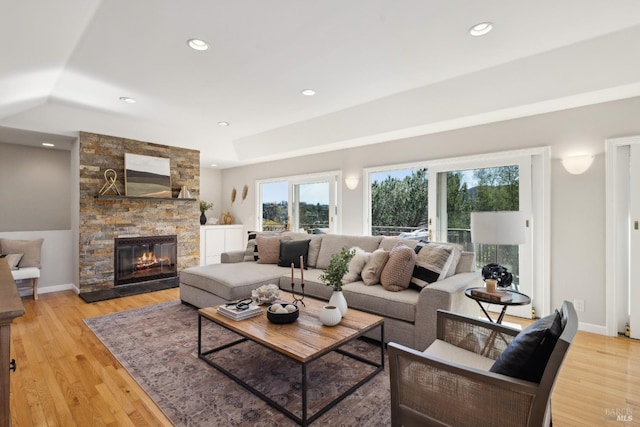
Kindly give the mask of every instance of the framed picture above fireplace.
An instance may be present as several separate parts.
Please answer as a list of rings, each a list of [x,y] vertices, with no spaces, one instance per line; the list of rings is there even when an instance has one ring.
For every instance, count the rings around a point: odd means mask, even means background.
[[[171,186],[170,165],[170,159],[129,153],[125,153],[125,195],[131,197],[139,197],[172,198]]]

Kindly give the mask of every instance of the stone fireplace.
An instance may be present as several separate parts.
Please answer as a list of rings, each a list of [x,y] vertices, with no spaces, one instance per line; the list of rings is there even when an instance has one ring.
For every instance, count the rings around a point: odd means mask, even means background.
[[[177,276],[177,235],[167,235],[165,236],[124,237],[114,238],[114,286],[175,277]]]
[[[124,283],[115,278],[114,261],[116,257],[114,240],[134,236],[178,236],[175,246],[177,252],[170,263],[177,272],[199,264],[199,208],[197,200],[176,198],[183,184],[188,188],[195,199],[199,198],[200,160],[199,151],[80,131],[79,150],[80,194],[79,207],[78,265],[79,269],[78,279],[80,293],[131,288],[118,285]],[[171,184],[174,198],[153,198],[125,197],[124,158],[126,152],[170,159]],[[117,174],[116,186],[122,196],[109,199],[95,197],[105,183],[105,172],[112,168]],[[122,274],[133,284],[139,279],[152,281],[146,274],[157,268],[164,276],[166,264],[161,263],[155,267],[132,272],[123,270]],[[141,265],[155,263],[146,259]],[[128,270],[135,262],[128,260]]]

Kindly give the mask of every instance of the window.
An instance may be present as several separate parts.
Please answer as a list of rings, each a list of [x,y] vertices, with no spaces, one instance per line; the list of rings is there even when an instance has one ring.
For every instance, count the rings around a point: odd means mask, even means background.
[[[438,177],[438,188],[442,188],[446,194],[441,198],[447,200],[438,207],[441,227],[446,234],[446,241],[461,244],[467,251],[476,251],[476,267],[479,271],[486,264],[495,262],[504,266],[514,275],[514,281],[519,284],[519,245],[502,245],[498,247],[494,245],[476,244],[475,248],[471,241],[470,224],[471,212],[500,211],[520,211],[519,174],[519,165],[508,165],[506,166],[439,172]]]
[[[280,231],[287,230],[304,231],[314,235],[329,232],[337,233],[339,229],[337,201],[338,185],[340,181],[340,172],[328,174],[290,177],[285,179],[264,181],[258,181],[260,198],[259,209],[259,228],[264,231]]]
[[[399,235],[413,230],[417,238],[427,237],[433,241],[447,241],[461,244],[467,250],[476,252],[476,269],[490,262],[497,262],[507,267],[519,285],[520,291],[536,299],[536,309],[542,314],[548,311],[548,236],[548,172],[549,152],[547,148],[535,149],[423,162],[406,165],[365,169],[364,173],[369,186],[364,198],[369,209],[364,219],[365,234],[378,234]],[[470,237],[470,212],[497,210],[517,210],[524,213],[528,225],[527,242],[521,245],[493,247],[486,245],[472,245]],[[514,307],[511,313],[525,317],[530,316],[530,306]],[[381,229],[389,231],[384,234]]]
[[[404,168],[373,172],[369,176],[371,201],[370,206],[370,215],[371,221],[370,234],[375,235],[395,236],[399,235],[426,236],[428,225],[428,172],[426,168]]]

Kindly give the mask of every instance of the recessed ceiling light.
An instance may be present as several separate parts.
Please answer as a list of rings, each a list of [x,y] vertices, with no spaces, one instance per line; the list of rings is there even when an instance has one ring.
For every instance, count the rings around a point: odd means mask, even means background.
[[[230,125],[230,123],[225,121],[222,121],[218,122],[218,125],[221,126],[226,127]]]
[[[136,100],[132,98],[128,97],[120,97],[119,99],[123,102],[131,104],[136,103]]]
[[[204,40],[196,39],[189,39],[188,42],[189,47],[190,47],[195,50],[202,51],[203,51],[207,50],[209,46],[208,45]]]
[[[217,164],[213,163],[212,162],[211,167],[217,167]]]
[[[46,142],[44,142],[40,145],[47,147],[55,147],[55,144]]]
[[[490,22],[482,22],[471,27],[469,30],[470,35],[475,36],[480,36],[484,35],[488,33],[492,30],[493,26],[494,25]]]
[[[316,94],[316,92],[314,90],[310,89],[304,89],[306,90],[302,90],[301,93],[306,96],[312,96]]]

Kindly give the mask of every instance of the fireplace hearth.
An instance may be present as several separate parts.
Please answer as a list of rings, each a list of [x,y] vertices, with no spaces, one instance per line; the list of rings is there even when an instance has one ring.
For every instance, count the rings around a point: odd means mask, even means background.
[[[114,286],[150,281],[167,278],[177,277],[177,235],[165,235],[163,236],[124,237],[114,238]]]

